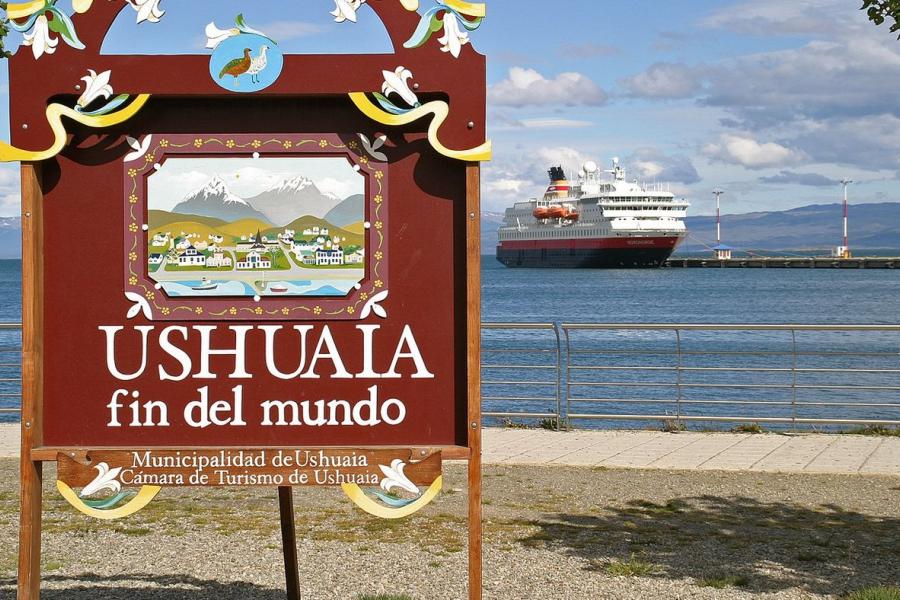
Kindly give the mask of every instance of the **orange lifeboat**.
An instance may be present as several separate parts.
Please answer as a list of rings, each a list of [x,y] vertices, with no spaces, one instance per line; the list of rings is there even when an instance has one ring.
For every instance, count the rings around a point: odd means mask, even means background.
[[[569,210],[563,218],[567,220],[572,221],[574,222],[579,220],[580,216],[579,212],[573,210]]]
[[[543,220],[549,218],[549,210],[545,207],[537,207],[533,212],[534,217],[539,220]]]
[[[548,214],[549,218],[558,219],[564,218],[568,211],[564,208],[560,206],[553,206],[549,208]]]

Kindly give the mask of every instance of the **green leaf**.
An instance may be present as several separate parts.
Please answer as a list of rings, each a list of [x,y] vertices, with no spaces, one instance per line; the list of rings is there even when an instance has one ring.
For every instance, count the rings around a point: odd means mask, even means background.
[[[55,6],[51,6],[48,10],[52,13],[53,18],[49,23],[49,29],[59,34],[69,46],[80,50],[85,48],[85,45],[81,42],[76,33],[74,24],[69,17]]]

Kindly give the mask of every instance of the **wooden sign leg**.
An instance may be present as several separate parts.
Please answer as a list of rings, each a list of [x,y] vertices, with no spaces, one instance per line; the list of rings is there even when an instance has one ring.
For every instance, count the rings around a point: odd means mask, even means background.
[[[480,212],[480,164],[469,163],[466,170],[467,186],[467,279],[468,413],[469,417],[468,438],[470,453],[468,464],[468,490],[469,504],[468,508],[469,552],[469,600],[481,600],[483,580],[482,465],[481,398],[481,259]]]
[[[42,507],[42,463],[33,461],[23,456],[21,463],[21,501],[19,551],[18,600],[38,600],[40,595],[41,533]]]
[[[293,489],[289,487],[278,487],[281,529],[286,580],[287,600],[300,600],[300,593],[299,574],[293,499]]]
[[[22,429],[20,459],[20,488],[21,492],[18,579],[18,600],[38,600],[40,592],[41,534],[42,508],[42,464],[31,459],[31,449],[42,444],[42,355],[43,325],[42,196],[39,164],[23,163],[21,167],[22,200],[23,272],[23,287],[22,310],[23,322],[22,345]]]

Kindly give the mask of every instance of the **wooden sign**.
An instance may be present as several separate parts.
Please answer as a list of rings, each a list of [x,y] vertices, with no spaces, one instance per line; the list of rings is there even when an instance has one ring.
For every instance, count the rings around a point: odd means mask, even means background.
[[[470,598],[481,598],[479,162],[490,158],[490,143],[485,140],[485,61],[468,42],[486,14],[484,5],[452,0],[335,1],[335,27],[351,27],[358,19],[382,19],[396,51],[386,55],[287,55],[247,10],[231,22],[206,25],[207,54],[141,57],[99,53],[114,20],[135,18],[149,27],[167,16],[159,1],[77,1],[71,18],[58,0],[9,4],[8,14],[27,42],[10,61],[12,144],[0,143],[0,160],[23,162],[23,437],[19,599],[38,598],[42,461],[57,461],[59,491],[78,511],[96,518],[122,518],[135,513],[168,486],[266,486],[279,488],[289,594],[298,598],[290,497],[292,486],[340,486],[361,510],[385,518],[406,517],[429,503],[441,488],[441,458],[467,459],[470,467]]]

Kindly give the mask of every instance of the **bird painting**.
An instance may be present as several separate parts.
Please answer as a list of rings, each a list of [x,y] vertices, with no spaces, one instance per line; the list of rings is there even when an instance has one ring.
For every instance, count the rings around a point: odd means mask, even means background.
[[[260,83],[258,76],[260,72],[266,68],[268,64],[267,53],[271,48],[265,45],[260,48],[259,56],[251,59],[251,63],[247,72],[251,75],[251,81],[256,84]]]
[[[219,80],[223,79],[226,75],[230,75],[234,77],[235,81],[235,87],[239,86],[238,78],[249,71],[253,62],[250,55],[252,51],[248,48],[245,48],[243,58],[237,58],[229,62],[224,66],[219,75]]]

